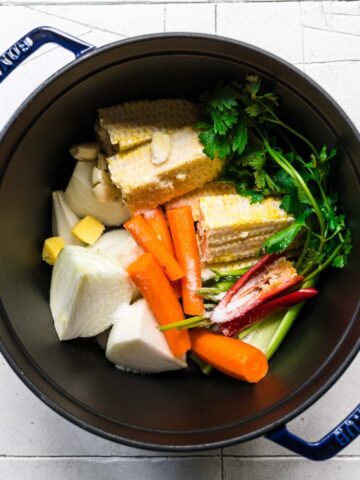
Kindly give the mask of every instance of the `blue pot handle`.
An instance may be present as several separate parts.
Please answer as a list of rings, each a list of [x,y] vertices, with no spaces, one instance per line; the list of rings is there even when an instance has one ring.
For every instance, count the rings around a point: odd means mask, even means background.
[[[87,42],[81,41],[70,35],[62,32],[50,27],[43,26],[35,29],[30,32],[14,44],[5,52],[0,57],[0,83],[20,64],[34,52],[43,45],[47,43],[55,43],[73,52],[76,58],[80,57],[84,53],[94,49],[95,47]]]
[[[345,419],[323,438],[316,442],[308,442],[300,438],[287,430],[286,425],[281,426],[270,432],[266,437],[276,443],[302,456],[312,460],[325,460],[335,456],[344,448],[352,442],[360,433],[360,403]]]

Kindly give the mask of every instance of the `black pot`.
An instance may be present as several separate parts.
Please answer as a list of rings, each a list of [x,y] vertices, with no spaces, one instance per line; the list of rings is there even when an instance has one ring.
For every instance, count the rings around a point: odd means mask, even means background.
[[[147,36],[119,42],[97,49],[51,29],[41,28],[31,32],[0,58],[0,82],[19,63],[42,44],[50,41],[60,43],[81,58],[59,72],[39,88],[16,113],[2,133],[0,148],[0,165],[2,180],[0,199],[1,232],[0,257],[0,288],[2,307],[0,323],[1,351],[20,378],[49,406],[73,422],[90,431],[112,440],[132,446],[159,450],[187,452],[225,446],[266,434],[271,439],[313,459],[330,458],[360,433],[359,407],[337,428],[318,444],[307,444],[287,431],[283,425],[313,403],[335,382],[359,350],[360,320],[357,310],[359,295],[359,175],[360,139],[353,125],[338,105],[314,82],[282,60],[246,44],[212,36],[183,34]],[[218,79],[241,79],[248,73],[258,73],[280,96],[284,115],[300,125],[314,141],[339,146],[334,178],[340,197],[341,209],[349,218],[355,245],[348,266],[342,270],[330,270],[320,284],[320,294],[303,313],[270,364],[270,374],[256,386],[242,383],[219,373],[206,377],[196,371],[146,376],[138,376],[121,372],[108,363],[102,351],[91,340],[58,342],[48,304],[50,270],[41,260],[41,247],[50,230],[50,192],[64,187],[71,171],[67,150],[72,143],[92,138],[97,108],[132,99],[171,96],[194,97],[207,85]]]

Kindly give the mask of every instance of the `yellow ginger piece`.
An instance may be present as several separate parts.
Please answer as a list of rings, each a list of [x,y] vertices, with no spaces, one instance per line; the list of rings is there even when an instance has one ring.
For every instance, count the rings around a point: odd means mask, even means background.
[[[59,254],[64,247],[65,246],[65,242],[63,238],[58,236],[50,237],[45,240],[42,252],[42,259],[50,265],[54,265]]]
[[[195,123],[198,118],[198,111],[197,106],[193,103],[183,99],[160,99],[156,100],[148,100],[127,102],[119,105],[99,110],[99,119],[96,129],[99,141],[101,144],[105,153],[109,156],[121,151],[137,146],[150,141],[154,132],[181,128],[185,126],[189,126]]]
[[[93,245],[99,238],[103,232],[105,228],[101,222],[95,218],[90,216],[86,216],[81,220],[75,226],[72,230],[72,233],[80,240],[89,245]]]
[[[255,257],[263,242],[274,233],[290,225],[294,219],[280,208],[280,200],[270,197],[259,203],[251,204],[249,198],[238,195],[222,195],[220,196],[204,197],[199,200],[199,208],[200,212],[198,228],[200,239],[200,247],[203,261],[208,263],[229,262],[239,259]]]
[[[138,147],[120,153],[107,159],[112,182],[121,190],[123,200],[132,212],[142,209],[153,208],[203,185],[218,176],[224,163],[218,158],[211,159],[203,153],[203,146],[199,141],[197,132],[189,127],[169,132],[172,148],[168,159],[163,163],[157,165],[152,162],[151,144],[147,143]]]
[[[235,194],[236,190],[234,182],[228,181],[213,181],[205,184],[201,187],[194,190],[190,192],[175,198],[169,202],[165,205],[166,209],[176,208],[186,206],[190,206],[192,210],[192,214],[194,221],[198,221],[199,217],[199,202],[200,198],[207,196],[223,195],[228,194]]]

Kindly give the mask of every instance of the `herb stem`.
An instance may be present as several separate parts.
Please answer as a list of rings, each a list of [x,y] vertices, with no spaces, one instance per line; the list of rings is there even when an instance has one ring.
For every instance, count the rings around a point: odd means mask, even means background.
[[[332,253],[323,264],[319,265],[318,268],[305,278],[305,282],[307,282],[317,275],[329,265],[330,265],[341,249],[343,245],[341,242],[333,251]]]
[[[326,207],[330,212],[331,208],[329,204],[327,195],[326,195],[324,190],[320,182],[316,182],[318,183],[318,187],[322,196],[324,203]],[[337,231],[339,232],[333,233],[335,234],[328,239],[328,240],[337,234],[338,234],[339,238],[339,239],[342,243],[344,240],[343,236],[341,231]]]
[[[306,144],[308,145],[308,146],[315,155],[318,156],[318,152],[314,145],[304,136],[298,132],[294,129],[283,122],[272,112],[271,113],[274,118],[273,120],[269,118],[268,121],[272,123],[276,124],[282,127],[300,139]]]
[[[310,227],[307,231],[305,240],[303,248],[300,256],[296,264],[296,269],[298,269],[300,267],[304,260],[306,253],[307,252],[311,237],[311,231]]]
[[[315,212],[319,222],[320,230],[320,235],[324,238],[325,226],[324,219],[318,204],[309,189],[301,176],[293,166],[280,154],[271,148],[267,140],[264,137],[264,144],[269,153],[276,162],[282,168],[295,180],[298,185],[302,188],[310,202]]]
[[[178,322],[174,322],[166,325],[161,326],[159,329],[161,331],[166,331],[174,328],[178,328],[185,327],[189,325],[191,325],[196,322],[201,322],[205,320],[207,316],[202,315],[200,316],[195,316]]]

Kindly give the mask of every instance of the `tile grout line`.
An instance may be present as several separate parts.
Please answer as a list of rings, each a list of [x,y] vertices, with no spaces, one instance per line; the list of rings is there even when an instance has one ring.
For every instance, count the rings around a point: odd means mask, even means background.
[[[329,30],[322,28],[312,26],[304,25],[302,26],[307,29],[312,30],[330,33],[331,34],[345,35],[354,37],[359,38],[360,38],[360,35],[348,32],[344,32],[333,30]]]
[[[88,33],[92,31],[92,30],[96,30],[107,33],[115,35],[123,38],[127,38],[127,36],[123,34],[96,26],[87,24],[87,23],[76,21],[78,20],[71,20],[66,17],[52,13],[46,11],[42,9],[37,8],[28,4],[25,8],[30,10],[34,12],[41,13],[45,15],[47,15],[51,17],[60,19],[65,21],[83,26],[90,28],[89,32],[85,32]]]
[[[58,0],[40,1],[22,2],[0,1],[0,6],[25,6],[29,5],[54,6],[81,6],[79,5],[88,6],[119,5],[154,4],[186,4],[211,3],[236,4],[247,3],[259,4],[284,3],[297,3],[301,2],[312,3],[320,3],[320,0],[218,0],[178,0],[174,1],[168,0],[125,0],[121,1],[111,0],[81,1],[72,1],[65,4]],[[360,13],[335,13],[335,15],[344,16],[359,16]],[[357,0],[349,0],[353,2]]]
[[[220,476],[221,480],[225,480],[224,462],[223,450],[225,449],[221,448],[220,453],[221,453],[220,458]]]
[[[148,455],[0,455],[0,460],[19,459],[29,460],[34,459],[44,460],[63,459],[142,459],[158,459],[162,460],[171,459],[189,459],[187,458],[196,459],[207,459],[212,458],[214,459],[219,458],[222,469],[222,473],[224,473],[224,459],[235,459],[272,460],[276,459],[283,460],[296,460],[309,461],[300,455],[232,455],[197,455],[193,454],[175,455],[152,455],[154,456]],[[356,454],[351,455],[338,455],[331,460],[343,460],[360,459],[360,455]],[[221,480],[225,480],[225,477],[221,476]]]

